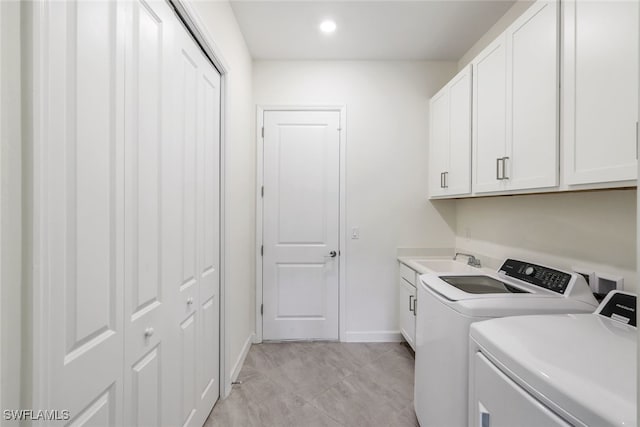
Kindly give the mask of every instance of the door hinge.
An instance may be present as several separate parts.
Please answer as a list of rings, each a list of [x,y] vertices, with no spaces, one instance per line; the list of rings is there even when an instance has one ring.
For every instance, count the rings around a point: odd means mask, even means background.
[[[265,246],[261,245],[261,256],[265,255],[264,254],[264,247]]]
[[[261,197],[264,197],[264,186],[262,186],[261,189]]]
[[[263,310],[264,306],[265,305],[261,304],[260,314],[263,315]]]
[[[263,139],[264,137],[264,127],[262,127],[261,130],[261,135]]]

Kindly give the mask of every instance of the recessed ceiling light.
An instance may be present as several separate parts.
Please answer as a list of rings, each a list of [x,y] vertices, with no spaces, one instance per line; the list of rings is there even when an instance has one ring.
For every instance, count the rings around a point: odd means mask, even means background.
[[[331,20],[324,20],[320,25],[320,30],[324,33],[331,33],[335,32],[337,26],[336,25],[335,21]]]

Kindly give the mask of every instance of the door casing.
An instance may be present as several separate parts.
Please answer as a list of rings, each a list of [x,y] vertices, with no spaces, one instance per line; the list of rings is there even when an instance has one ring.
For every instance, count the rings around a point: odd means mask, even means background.
[[[268,105],[258,105],[256,111],[256,145],[257,149],[256,166],[256,244],[255,252],[256,256],[256,298],[255,303],[256,333],[253,343],[261,343],[263,339],[262,314],[261,308],[263,301],[263,260],[261,252],[263,233],[263,202],[261,190],[264,184],[264,141],[261,130],[264,124],[264,112],[269,111],[334,111],[340,113],[340,127],[339,196],[339,235],[340,267],[338,280],[339,294],[338,322],[339,326],[339,340],[344,341],[346,337],[346,264],[347,260],[346,247],[346,145],[347,138],[346,121],[346,105],[309,106],[291,105],[274,106]]]

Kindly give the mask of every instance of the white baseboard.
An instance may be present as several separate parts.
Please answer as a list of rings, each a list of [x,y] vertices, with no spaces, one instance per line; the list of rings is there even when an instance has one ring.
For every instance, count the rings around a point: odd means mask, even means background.
[[[402,342],[403,338],[400,331],[364,331],[360,332],[356,331],[347,331],[343,340],[345,342]]]
[[[232,369],[231,374],[231,382],[236,381],[243,366],[244,362],[253,342],[256,333],[252,333],[246,340],[244,344],[241,352],[237,360]]]

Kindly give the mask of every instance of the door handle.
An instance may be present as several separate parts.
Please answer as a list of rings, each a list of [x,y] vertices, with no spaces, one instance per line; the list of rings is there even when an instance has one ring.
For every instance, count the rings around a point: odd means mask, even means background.
[[[337,255],[336,251],[332,251],[329,253],[329,257],[333,258],[337,256]]]
[[[413,312],[412,304],[412,300],[414,297],[415,296],[411,295],[409,297],[409,311],[412,312]]]

